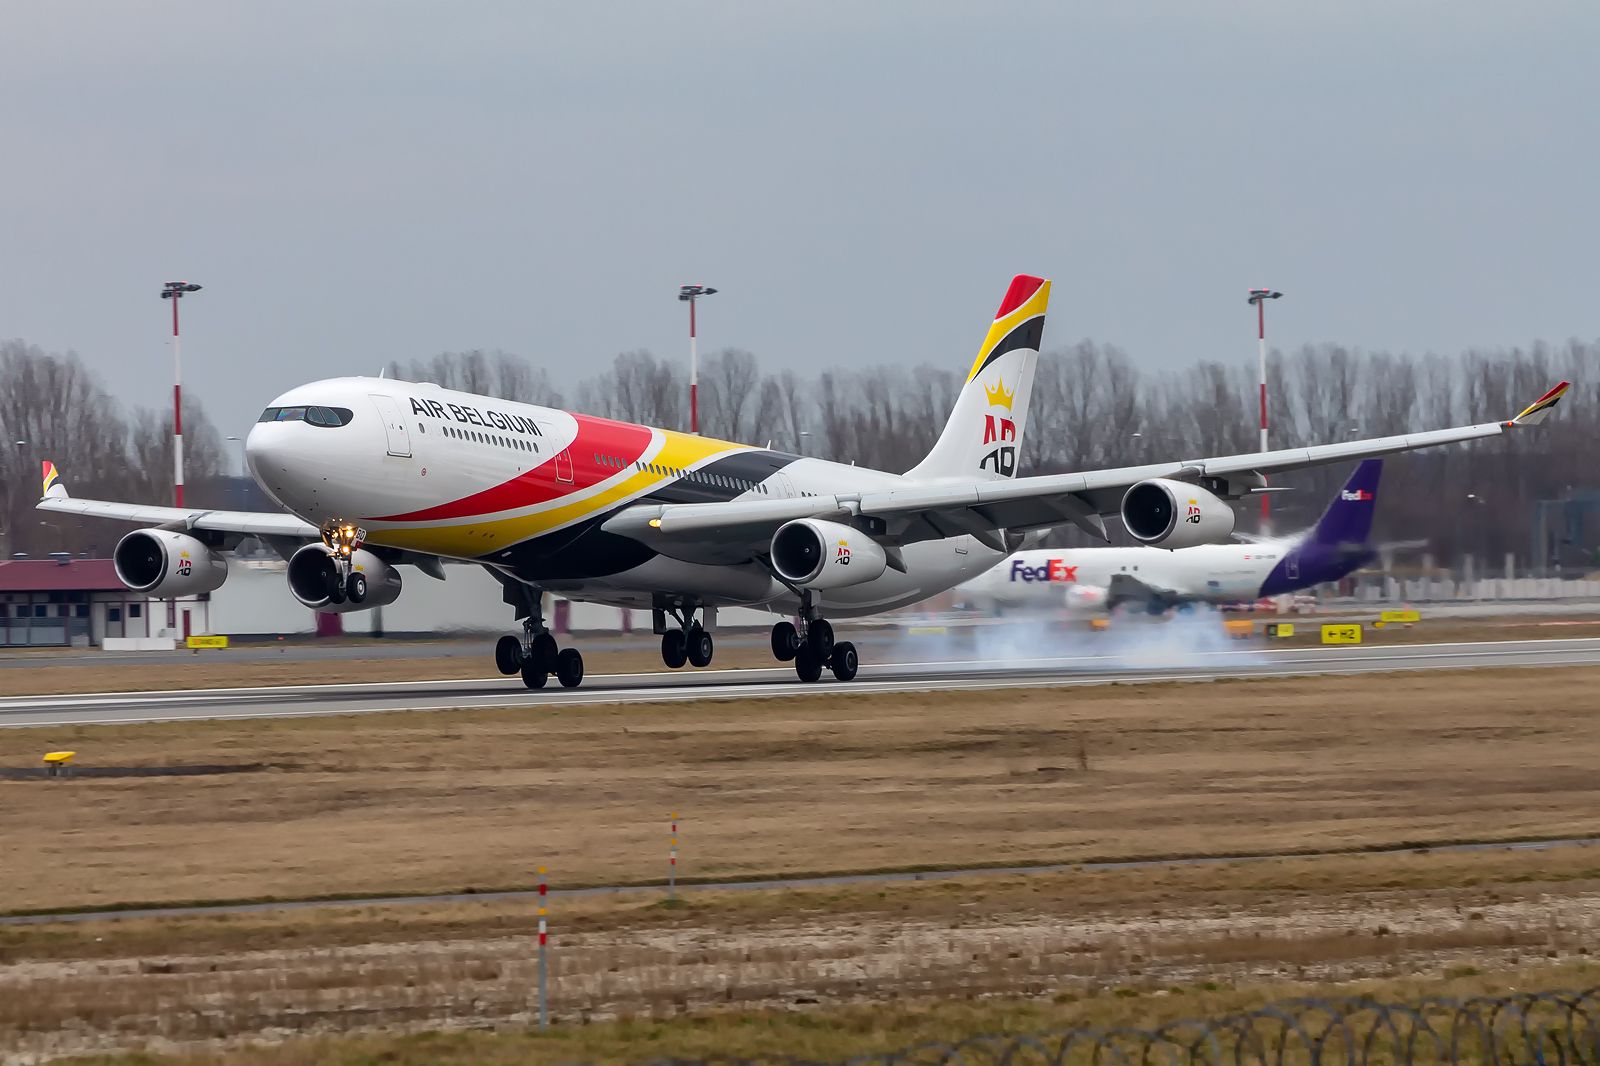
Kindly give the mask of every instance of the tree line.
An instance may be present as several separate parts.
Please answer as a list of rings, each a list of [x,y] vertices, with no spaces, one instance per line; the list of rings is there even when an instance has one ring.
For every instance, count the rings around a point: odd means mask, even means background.
[[[1600,477],[1589,467],[1600,439],[1600,341],[1416,356],[1319,344],[1270,355],[1271,447],[1296,447],[1508,418],[1562,377],[1578,384],[1542,429],[1389,459],[1378,499],[1379,536],[1394,540],[1427,539],[1436,559],[1452,564],[1468,553],[1495,567],[1506,552],[1531,555],[1536,502],[1600,489]],[[107,525],[35,513],[40,456],[55,458],[77,494],[166,504],[171,498],[171,411],[125,410],[75,354],[46,352],[19,340],[0,343],[0,522],[4,552],[108,551],[118,533]],[[1041,355],[1028,416],[1020,473],[1051,473],[1254,451],[1258,447],[1256,367],[1205,360],[1179,369],[1143,369],[1118,347],[1085,340]],[[727,347],[702,359],[699,388],[702,433],[890,471],[914,466],[941,432],[963,379],[951,368],[884,366],[806,372],[765,369],[752,352]],[[565,396],[543,368],[508,352],[473,350],[391,365],[389,376],[668,428],[688,428],[687,366],[644,350],[626,351]],[[209,507],[269,506],[229,478],[238,461],[195,396],[185,399],[186,473],[192,503]],[[1348,473],[1348,463],[1287,474],[1272,501],[1277,529],[1309,526]],[[1593,560],[1600,536],[1580,527],[1560,530],[1554,548],[1569,568]],[[1256,504],[1241,504],[1239,529],[1257,531]],[[1076,529],[1054,535],[1059,543],[1084,543]]]

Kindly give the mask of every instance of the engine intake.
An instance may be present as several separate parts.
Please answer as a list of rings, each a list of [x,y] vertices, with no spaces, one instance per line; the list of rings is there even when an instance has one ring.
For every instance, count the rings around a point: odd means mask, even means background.
[[[114,568],[119,580],[131,590],[159,598],[173,598],[210,593],[223,585],[228,573],[226,559],[188,533],[159,529],[142,529],[128,533],[119,541],[113,553]]]
[[[1235,516],[1231,507],[1210,492],[1193,484],[1167,479],[1148,479],[1128,488],[1121,505],[1122,520],[1131,535],[1142,543],[1169,549],[1174,549],[1210,543],[1225,543],[1233,532]]]
[[[402,589],[402,579],[397,569],[366,549],[359,549],[351,554],[352,569],[365,577],[367,591],[360,603],[342,597],[335,603],[333,593],[341,580],[330,549],[322,543],[310,543],[296,551],[287,564],[287,578],[291,593],[301,604],[323,613],[350,613],[387,605],[396,601]]]
[[[781,578],[798,587],[814,589],[840,588],[872,581],[887,569],[887,557],[882,547],[861,531],[842,524],[814,519],[798,519],[785,524],[776,531],[771,542],[771,559],[773,568]]]

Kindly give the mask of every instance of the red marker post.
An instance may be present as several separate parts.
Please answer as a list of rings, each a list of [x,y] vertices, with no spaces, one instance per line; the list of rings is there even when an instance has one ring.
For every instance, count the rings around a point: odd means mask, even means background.
[[[669,852],[669,898],[676,900],[676,883],[678,815],[675,811],[671,816],[671,830]]]
[[[539,1028],[545,1031],[548,1027],[548,938],[546,902],[547,895],[546,868],[541,866],[538,871],[540,877],[538,889],[539,896],[538,917],[538,1004]]]

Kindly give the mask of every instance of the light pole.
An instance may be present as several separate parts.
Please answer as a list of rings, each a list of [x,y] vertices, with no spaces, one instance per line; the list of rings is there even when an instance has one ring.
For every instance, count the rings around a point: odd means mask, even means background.
[[[1281,298],[1283,293],[1263,288],[1251,289],[1248,302],[1256,307],[1258,314],[1259,395],[1260,435],[1260,452],[1268,451],[1267,372],[1264,309],[1267,301]],[[1263,533],[1270,533],[1270,493],[1261,493],[1261,524]]]
[[[184,294],[200,291],[202,286],[184,281],[166,282],[160,296],[171,301],[174,369],[174,504],[181,508],[184,504],[184,487],[181,406],[181,357],[179,319],[179,301]]]
[[[680,285],[678,300],[689,303],[690,377],[690,433],[699,434],[697,392],[697,346],[696,303],[699,298],[715,294],[717,289],[697,284]]]

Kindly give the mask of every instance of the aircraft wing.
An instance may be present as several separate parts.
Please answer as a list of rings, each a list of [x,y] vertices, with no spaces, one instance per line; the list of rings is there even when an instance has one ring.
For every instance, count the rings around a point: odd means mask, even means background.
[[[36,506],[40,510],[142,523],[149,526],[204,530],[266,536],[277,536],[316,539],[319,535],[317,528],[292,515],[285,513],[225,511],[153,506],[69,498],[60,499],[44,498]]]
[[[779,525],[798,518],[863,520],[890,543],[902,544],[966,534],[997,550],[1008,550],[998,530],[1020,531],[1072,523],[1105,539],[1103,515],[1117,514],[1125,490],[1141,481],[1157,477],[1192,482],[1205,478],[1225,480],[1237,495],[1262,486],[1267,474],[1499,436],[1521,426],[1541,423],[1571,385],[1563,381],[1511,420],[1464,427],[1317,446],[1118,468],[1092,472],[985,481],[912,483],[892,489],[795,498],[740,500],[723,503],[644,505],[627,508],[605,521],[603,529],[641,540],[672,556],[674,542],[747,546],[759,553]]]
[[[68,494],[53,463],[46,461],[43,465],[43,481],[42,496],[36,506],[39,510],[141,523],[150,526],[190,530],[201,530],[269,537],[316,539],[320,535],[317,528],[292,515],[281,512],[247,512],[181,508],[72,498]]]

